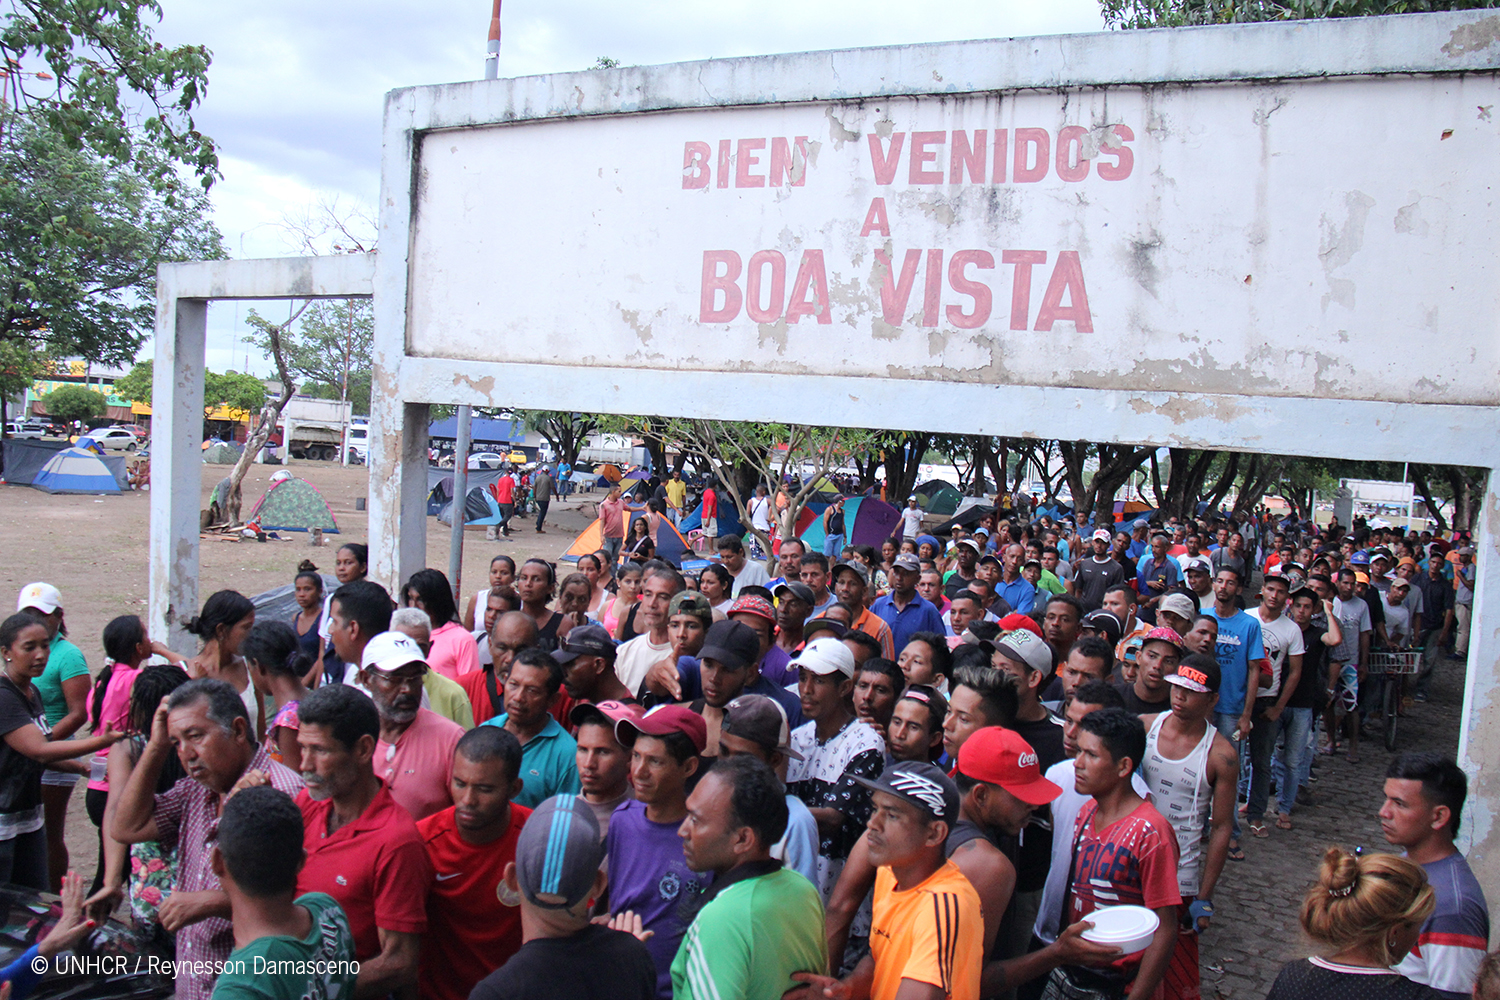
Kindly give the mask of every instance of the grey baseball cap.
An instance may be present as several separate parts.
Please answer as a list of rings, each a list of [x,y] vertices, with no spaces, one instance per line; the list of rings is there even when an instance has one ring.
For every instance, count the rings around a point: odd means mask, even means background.
[[[580,795],[563,794],[544,800],[531,815],[522,829],[516,844],[517,881],[526,900],[544,909],[570,909],[589,896],[604,855],[604,849],[597,820],[591,807]]]

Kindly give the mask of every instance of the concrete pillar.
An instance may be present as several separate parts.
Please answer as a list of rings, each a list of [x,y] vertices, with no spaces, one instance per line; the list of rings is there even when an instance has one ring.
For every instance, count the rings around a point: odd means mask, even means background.
[[[159,280],[155,341],[151,462],[152,486],[150,499],[148,628],[152,637],[185,654],[196,652],[196,640],[181,629],[181,622],[199,613],[199,518],[202,470],[201,440],[204,417],[204,385],[207,300],[176,298],[171,280]]]
[[[1492,899],[1500,882],[1500,767],[1500,680],[1500,552],[1500,470],[1490,470],[1482,508],[1475,522],[1476,576],[1458,757],[1470,780],[1469,797],[1460,825],[1460,843],[1478,880]]]
[[[372,396],[369,461],[370,471],[368,543],[370,551],[370,577],[396,594],[401,583],[426,564],[427,437],[429,405],[417,403],[404,403],[394,398],[394,386],[384,386],[389,377],[376,367],[377,390]]]

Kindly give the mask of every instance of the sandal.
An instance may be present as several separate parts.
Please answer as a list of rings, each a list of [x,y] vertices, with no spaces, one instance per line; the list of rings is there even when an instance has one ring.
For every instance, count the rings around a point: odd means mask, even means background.
[[[1259,839],[1267,838],[1269,834],[1267,826],[1263,819],[1258,821],[1253,821],[1248,825],[1250,831],[1253,836]]]
[[[1339,745],[1334,744],[1329,744],[1323,746],[1320,750],[1320,755],[1327,756],[1337,755],[1340,751]]]
[[[1228,860],[1238,862],[1242,862],[1246,860],[1246,856],[1242,848],[1236,843],[1231,843],[1228,850],[1227,855]]]
[[[1289,830],[1293,829],[1293,825],[1289,816],[1283,813],[1278,815],[1276,822],[1277,828],[1284,830]]]

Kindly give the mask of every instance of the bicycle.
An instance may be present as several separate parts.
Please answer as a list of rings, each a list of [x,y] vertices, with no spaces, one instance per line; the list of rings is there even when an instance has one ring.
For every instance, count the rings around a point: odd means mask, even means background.
[[[1402,698],[1403,679],[1408,676],[1414,676],[1420,671],[1422,653],[1418,650],[1397,652],[1387,651],[1371,651],[1367,675],[1368,679],[1380,678],[1381,689],[1375,703],[1380,705],[1383,717],[1383,741],[1387,750],[1394,752],[1396,745],[1396,733]]]

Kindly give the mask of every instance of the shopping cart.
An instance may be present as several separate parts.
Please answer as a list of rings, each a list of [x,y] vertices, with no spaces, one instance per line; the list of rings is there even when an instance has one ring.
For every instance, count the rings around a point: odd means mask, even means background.
[[[1380,689],[1373,703],[1379,705],[1382,713],[1384,744],[1388,751],[1395,751],[1397,722],[1400,714],[1405,676],[1417,675],[1420,668],[1422,654],[1420,650],[1399,652],[1385,651],[1371,651],[1366,683],[1379,683]]]

